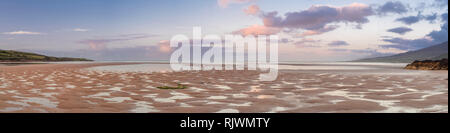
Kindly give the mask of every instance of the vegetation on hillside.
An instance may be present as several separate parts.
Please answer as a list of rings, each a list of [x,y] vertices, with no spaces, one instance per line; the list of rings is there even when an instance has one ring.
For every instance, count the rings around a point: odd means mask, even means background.
[[[92,60],[81,58],[77,58],[59,57],[54,57],[48,56],[32,53],[15,51],[11,50],[0,50],[0,62],[17,62],[36,61],[50,62],[69,61],[92,61]]]

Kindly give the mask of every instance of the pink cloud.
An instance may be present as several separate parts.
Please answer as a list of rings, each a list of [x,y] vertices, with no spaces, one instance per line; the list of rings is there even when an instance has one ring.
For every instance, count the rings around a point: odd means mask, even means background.
[[[248,7],[249,8],[244,9],[244,12],[248,15],[257,15],[261,12],[259,6],[256,5],[252,5]]]
[[[89,42],[88,45],[91,50],[102,50],[106,49],[106,47],[105,43],[99,43],[93,42]]]
[[[235,32],[233,33],[237,33],[245,36],[250,35],[270,35],[275,34],[280,32],[282,30],[279,28],[274,27],[270,27],[259,25],[254,25],[249,27],[248,27]]]
[[[166,40],[163,40],[158,43],[159,51],[164,53],[168,53],[171,52],[170,41]]]
[[[338,28],[338,26],[324,26],[326,27],[316,30],[308,30],[300,34],[300,37],[304,37],[309,36],[319,35],[324,33],[332,31]]]

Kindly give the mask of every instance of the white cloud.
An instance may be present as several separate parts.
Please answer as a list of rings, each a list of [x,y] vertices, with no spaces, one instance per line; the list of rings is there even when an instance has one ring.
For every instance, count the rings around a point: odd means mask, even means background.
[[[76,28],[74,29],[73,30],[73,31],[78,32],[86,32],[91,30],[88,29]]]
[[[2,34],[9,35],[40,35],[44,33],[41,33],[37,32],[25,31],[14,31],[12,32],[5,32]]]

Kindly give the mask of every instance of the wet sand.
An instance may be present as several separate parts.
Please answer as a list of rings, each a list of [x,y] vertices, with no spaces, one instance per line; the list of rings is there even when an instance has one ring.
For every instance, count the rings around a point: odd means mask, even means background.
[[[11,112],[64,113],[68,112],[87,113],[91,112],[108,113],[210,113],[218,112],[225,113],[279,112],[286,113],[307,113],[311,112],[330,113],[376,113],[380,112],[399,113],[434,112],[448,112],[448,71],[409,71],[390,68],[374,70],[317,70],[313,71],[288,69],[280,71],[277,81],[267,82],[258,81],[259,72],[253,71],[214,71],[154,73],[97,71],[90,68],[99,66],[120,65],[135,63],[89,63],[87,64],[40,64],[13,66],[0,66],[0,112]],[[177,90],[161,90],[156,87],[163,86],[175,86],[180,83],[189,87],[187,89]]]

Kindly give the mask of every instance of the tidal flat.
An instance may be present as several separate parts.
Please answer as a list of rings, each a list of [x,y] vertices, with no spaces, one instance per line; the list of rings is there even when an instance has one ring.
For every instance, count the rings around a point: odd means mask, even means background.
[[[160,113],[258,113],[367,113],[417,113],[421,112],[440,113],[448,113],[448,71],[429,71],[403,70],[404,64],[337,63],[281,64],[277,80],[268,82],[258,81],[260,71],[187,71],[175,72],[168,70],[169,64],[135,63],[128,63],[80,63],[48,64],[32,64],[28,65],[0,66],[0,112],[13,113],[29,112],[46,113]],[[178,88],[180,85],[182,89],[159,89],[164,86]]]

